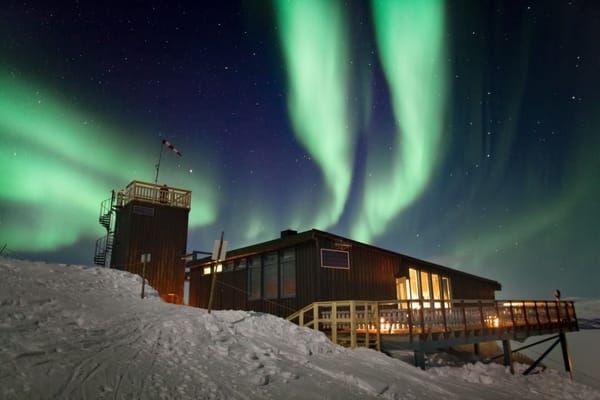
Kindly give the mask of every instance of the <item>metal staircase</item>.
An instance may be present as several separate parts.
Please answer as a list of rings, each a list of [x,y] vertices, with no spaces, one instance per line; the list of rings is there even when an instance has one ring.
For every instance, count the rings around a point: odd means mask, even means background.
[[[100,213],[98,220],[100,224],[106,229],[106,235],[101,237],[96,241],[96,245],[94,259],[94,264],[102,266],[109,266],[111,257],[114,239],[114,232],[113,215],[115,208],[114,191],[112,197],[101,202]]]

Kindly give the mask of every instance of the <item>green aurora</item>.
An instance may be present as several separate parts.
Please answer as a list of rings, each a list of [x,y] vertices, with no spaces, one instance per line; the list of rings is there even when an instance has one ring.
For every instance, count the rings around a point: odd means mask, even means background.
[[[15,17],[0,24],[0,112],[0,248],[6,243],[9,256],[92,263],[94,241],[105,232],[97,221],[100,202],[135,179],[153,182],[161,138],[170,139],[185,156],[164,152],[159,182],[193,191],[188,250],[204,250],[224,230],[231,249],[275,238],[281,229],[320,229],[497,280],[514,294],[528,290],[531,281],[538,296],[559,284],[565,293],[594,293],[599,261],[597,248],[600,187],[597,72],[600,66],[594,41],[599,25],[588,15],[589,2],[523,4],[516,2],[382,1],[356,2],[307,0],[248,2],[240,13],[239,5],[226,2],[210,9],[199,4],[145,9],[123,6],[121,18],[114,19],[102,5],[40,4],[37,10],[14,6]]]
[[[352,123],[351,113],[348,107],[349,78],[346,18],[341,10],[341,4],[333,1],[307,0],[305,1],[275,1],[275,6],[288,77],[288,108],[295,135],[321,168],[323,178],[330,195],[320,208],[314,220],[320,226],[329,226],[337,223],[343,212],[352,182],[356,133]]]
[[[394,117],[397,122],[395,142],[390,162],[385,164],[377,155],[383,152],[378,148],[370,152],[367,167],[371,173],[365,184],[363,204],[359,216],[352,229],[353,237],[368,242],[385,232],[388,224],[405,208],[414,202],[425,189],[440,157],[442,129],[444,118],[446,72],[444,66],[444,5],[440,0],[417,1],[374,1],[373,8],[377,40],[383,67],[390,89]]]
[[[0,177],[0,198],[4,208],[1,222],[0,243],[10,243],[11,248],[21,251],[46,251],[69,245],[84,237],[100,236],[97,221],[100,200],[110,196],[110,189],[122,189],[133,177],[143,175],[149,180],[154,156],[158,149],[158,139],[155,147],[141,145],[128,134],[117,128],[104,124],[84,112],[78,110],[51,90],[21,80],[6,72],[0,72],[0,128],[1,132],[0,163],[2,170]],[[215,219],[215,201],[204,178],[184,181],[166,167],[163,176],[174,186],[180,184],[205,195],[193,197],[193,211],[190,216],[190,227],[206,225]]]

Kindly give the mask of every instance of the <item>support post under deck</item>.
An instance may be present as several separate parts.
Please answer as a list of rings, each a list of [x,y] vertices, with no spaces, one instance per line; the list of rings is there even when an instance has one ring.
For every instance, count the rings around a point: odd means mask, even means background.
[[[510,370],[511,374],[514,374],[514,369],[512,356],[511,345],[510,340],[506,339],[502,340],[504,355],[504,365],[510,367]]]
[[[420,349],[416,350],[414,350],[414,354],[415,366],[422,369],[423,370],[425,370],[425,352]]]
[[[567,344],[566,336],[565,332],[560,332],[559,336],[560,340],[563,358],[565,369],[569,374],[571,379],[573,379],[573,375],[572,370],[573,370],[572,361],[570,355]]]

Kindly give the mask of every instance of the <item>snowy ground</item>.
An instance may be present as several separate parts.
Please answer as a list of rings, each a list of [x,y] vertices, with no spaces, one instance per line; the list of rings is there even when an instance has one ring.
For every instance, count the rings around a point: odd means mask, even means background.
[[[422,371],[410,365],[371,350],[349,350],[333,345],[321,334],[292,324],[270,315],[238,311],[221,311],[210,314],[201,309],[165,304],[151,292],[152,297],[141,300],[139,296],[141,284],[139,277],[117,270],[29,262],[0,258],[0,399],[70,398],[79,399],[171,399],[361,399],[377,397],[395,399],[443,398],[448,399],[600,399],[600,391],[570,380],[565,372],[551,369],[532,376],[512,375],[501,365],[468,364],[463,367],[440,367]],[[526,367],[517,365],[518,372]]]

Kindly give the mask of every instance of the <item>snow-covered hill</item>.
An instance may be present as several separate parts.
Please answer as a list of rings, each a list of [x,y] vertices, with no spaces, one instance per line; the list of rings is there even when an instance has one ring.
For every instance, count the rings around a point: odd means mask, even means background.
[[[596,318],[597,319],[593,319],[579,318],[578,321],[580,329],[600,329],[600,319]]]
[[[20,261],[0,258],[0,399],[86,398],[185,399],[360,399],[379,397],[393,399],[443,398],[448,399],[600,399],[600,391],[569,380],[567,373],[550,369],[532,376],[512,375],[502,366],[477,364],[458,368],[444,367],[424,371],[375,351],[363,349],[351,350],[333,345],[320,333],[296,326],[282,319],[259,313],[236,311],[220,311],[210,314],[201,309],[165,304],[150,290],[150,298],[140,299],[141,278],[125,272],[107,269]]]

